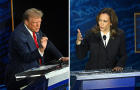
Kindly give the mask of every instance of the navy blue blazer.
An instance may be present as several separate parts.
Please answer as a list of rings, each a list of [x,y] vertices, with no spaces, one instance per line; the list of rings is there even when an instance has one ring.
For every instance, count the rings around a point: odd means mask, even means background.
[[[79,59],[83,59],[88,53],[89,51],[89,59],[86,65],[86,68],[84,68],[88,70],[95,69],[100,69],[113,68],[117,66],[124,67],[126,60],[127,57],[125,43],[125,36],[123,31],[119,29],[117,31],[117,35],[113,37],[110,37],[107,47],[105,49],[103,42],[101,38],[101,36],[100,32],[96,33],[92,32],[91,30],[87,31],[85,36],[81,44],[80,45],[76,45],[76,52],[77,56]]]
[[[10,61],[8,65],[7,64],[6,75],[6,81],[9,82],[10,78],[14,78],[16,73],[19,73],[31,68],[36,67],[40,66],[39,65],[38,61],[41,57],[43,61],[43,58],[40,54],[37,48],[36,47],[36,46],[32,37],[24,25],[24,23],[22,23],[17,26],[17,28],[13,31],[15,32],[12,32],[9,43],[9,59]],[[58,59],[62,57],[62,55],[59,51],[53,44],[52,42],[48,40],[47,46],[45,51],[49,52],[50,51],[54,56],[55,57]],[[42,36],[43,35],[41,31],[40,31],[36,33],[39,46],[40,46],[40,40]]]

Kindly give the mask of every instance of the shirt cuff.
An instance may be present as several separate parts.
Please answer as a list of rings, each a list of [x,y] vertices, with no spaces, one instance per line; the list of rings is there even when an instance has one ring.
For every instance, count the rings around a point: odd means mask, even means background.
[[[41,52],[38,47],[38,50],[41,56],[43,57],[44,53],[45,52],[41,53]]]
[[[62,56],[61,58],[58,59],[61,60]]]

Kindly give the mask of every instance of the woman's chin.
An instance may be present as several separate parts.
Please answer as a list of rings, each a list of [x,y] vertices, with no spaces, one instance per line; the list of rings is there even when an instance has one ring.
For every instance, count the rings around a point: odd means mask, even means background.
[[[100,29],[100,31],[104,31],[104,29]]]

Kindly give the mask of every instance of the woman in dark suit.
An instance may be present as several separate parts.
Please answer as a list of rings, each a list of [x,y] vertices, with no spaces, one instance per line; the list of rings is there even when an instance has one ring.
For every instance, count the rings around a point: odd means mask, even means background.
[[[103,8],[99,13],[96,18],[96,23],[98,24],[94,26],[91,30],[87,31],[84,38],[82,38],[82,35],[79,28],[78,30],[76,44],[76,51],[77,57],[81,59],[85,57],[89,51],[89,59],[86,65],[86,69],[88,70],[99,69],[107,69],[105,68],[111,69],[116,71],[120,71],[123,70],[123,66],[124,67],[127,55],[126,56],[125,38],[123,30],[120,30],[117,26],[118,22],[118,18],[115,12],[112,8]]]

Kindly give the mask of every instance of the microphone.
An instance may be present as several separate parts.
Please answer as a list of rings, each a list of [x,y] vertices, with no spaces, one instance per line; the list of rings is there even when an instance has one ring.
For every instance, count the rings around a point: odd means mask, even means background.
[[[103,39],[106,40],[106,35],[103,35]]]
[[[43,33],[42,32],[42,37],[46,37],[47,36]]]
[[[106,46],[106,35],[103,35],[103,38],[105,42],[105,48]]]

